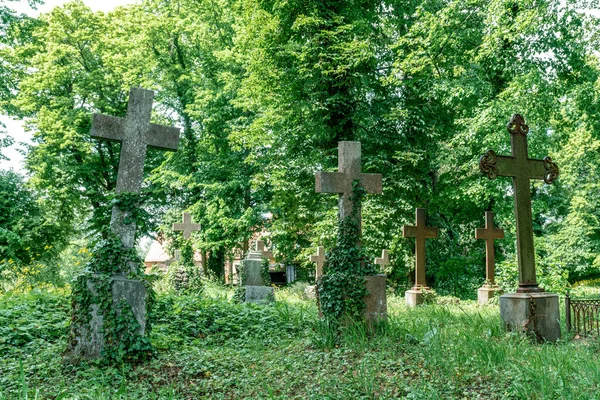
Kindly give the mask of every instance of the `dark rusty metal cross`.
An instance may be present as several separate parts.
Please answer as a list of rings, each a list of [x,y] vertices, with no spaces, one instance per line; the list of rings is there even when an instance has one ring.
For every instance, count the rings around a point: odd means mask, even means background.
[[[517,292],[532,292],[541,291],[536,280],[535,256],[531,201],[530,179],[542,179],[550,185],[559,175],[558,167],[549,156],[542,160],[530,159],[528,155],[527,142],[527,136],[529,128],[520,114],[514,114],[507,125],[507,129],[511,135],[511,150],[512,156],[497,156],[494,151],[490,150],[480,158],[479,166],[481,171],[487,175],[490,179],[494,179],[498,176],[512,177],[514,193],[514,210],[516,222],[517,248],[519,276],[519,287]]]
[[[192,232],[200,230],[200,224],[196,223],[192,223],[192,218],[190,213],[183,212],[182,217],[182,223],[175,223],[171,226],[173,231],[182,231],[184,239],[190,239]]]
[[[351,215],[353,208],[353,203],[351,199],[353,187],[353,181],[358,180],[367,193],[376,194],[382,194],[382,174],[367,174],[361,172],[361,142],[342,141],[338,143],[338,172],[324,172],[320,171],[316,173],[315,177],[317,193],[339,193],[339,218],[342,222],[346,217]]]
[[[438,227],[426,227],[426,213],[424,208],[416,208],[416,226],[403,226],[403,237],[415,237],[415,284],[412,290],[428,289],[425,277],[426,253],[426,238],[438,238]]]
[[[153,91],[133,87],[130,91],[126,119],[94,113],[92,122],[91,133],[92,138],[117,142],[121,142],[121,148],[118,171],[116,189],[117,194],[125,192],[139,193],[142,185],[144,164],[148,147],[166,150],[177,151],[178,145],[180,128],[162,126],[150,123],[154,93]],[[135,242],[135,223],[123,223],[127,216],[115,205],[112,211],[111,230],[120,237],[124,247],[133,249]]]
[[[504,238],[504,229],[494,228],[494,213],[486,210],[485,215],[486,220],[485,223],[485,228],[475,228],[475,239],[486,239],[486,283],[493,286],[495,283],[494,271],[495,265],[495,257],[494,240]]]

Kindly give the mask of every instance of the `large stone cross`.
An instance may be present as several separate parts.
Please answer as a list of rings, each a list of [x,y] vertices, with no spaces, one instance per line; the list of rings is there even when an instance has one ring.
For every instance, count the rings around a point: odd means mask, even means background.
[[[475,239],[486,239],[486,281],[490,286],[495,284],[494,270],[495,266],[495,257],[494,240],[504,238],[504,229],[494,228],[494,213],[486,210],[485,215],[485,228],[475,228]]]
[[[310,262],[312,262],[316,264],[316,273],[315,278],[318,279],[323,275],[323,267],[325,260],[325,250],[323,246],[318,246],[316,254],[310,255]]]
[[[415,246],[415,284],[412,290],[428,289],[425,277],[426,253],[426,238],[438,238],[438,227],[426,227],[426,216],[425,209],[421,208],[416,208],[416,226],[403,226],[403,237],[416,237]]]
[[[174,151],[178,149],[179,133],[179,128],[162,126],[150,123],[154,92],[138,88],[132,88],[130,92],[126,118],[121,118],[99,114],[93,114],[91,137],[97,139],[120,142],[121,146],[116,189],[117,194],[125,192],[139,193],[143,179],[143,170],[148,147]],[[125,248],[133,248],[135,243],[135,223],[124,223],[124,219],[128,216],[115,205],[112,210],[111,225],[111,230],[121,238],[122,243]]]
[[[549,156],[542,160],[530,159],[528,155],[527,142],[527,136],[529,129],[521,115],[515,113],[507,125],[507,129],[511,135],[511,150],[512,156],[497,156],[494,151],[490,150],[480,158],[479,166],[481,171],[486,174],[490,179],[494,179],[498,176],[505,176],[512,177],[514,193],[514,210],[516,222],[517,248],[519,276],[519,287],[517,292],[532,292],[541,291],[536,280],[535,255],[532,217],[530,179],[541,179],[550,185],[559,175],[558,167]]]
[[[270,260],[271,259],[273,258],[273,252],[268,250],[266,250],[265,243],[265,242],[261,240],[257,240],[256,245],[256,250],[261,253],[262,257]]]
[[[190,213],[183,212],[182,217],[182,223],[175,223],[171,226],[173,231],[182,231],[184,239],[188,239],[191,237],[191,233],[195,231],[200,231],[200,224],[196,223],[192,223],[192,218]]]
[[[375,264],[380,266],[381,270],[382,272],[386,266],[390,264],[389,255],[389,251],[384,249],[380,258],[375,258]]]
[[[317,193],[339,193],[339,220],[343,221],[346,217],[351,215],[353,207],[352,196],[353,181],[358,180],[367,193],[376,194],[382,194],[382,174],[367,174],[361,172],[361,142],[342,141],[338,143],[338,172],[324,172],[320,171],[315,174],[316,188]]]

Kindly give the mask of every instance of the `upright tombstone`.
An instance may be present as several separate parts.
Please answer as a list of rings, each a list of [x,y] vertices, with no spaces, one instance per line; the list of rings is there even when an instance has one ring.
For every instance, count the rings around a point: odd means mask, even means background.
[[[438,238],[438,227],[426,227],[426,213],[424,208],[416,208],[416,226],[403,226],[403,237],[415,237],[415,285],[409,290],[405,292],[405,299],[407,307],[414,307],[423,303],[423,291],[428,291],[431,289],[427,286],[425,273],[426,259],[426,238]]]
[[[261,252],[262,257],[268,260],[270,260],[274,258],[273,252],[266,249],[265,242],[262,240],[257,240],[256,245],[256,250],[260,252]]]
[[[374,262],[375,264],[380,266],[381,272],[383,273],[386,266],[390,264],[389,254],[388,250],[384,249],[383,251],[382,249],[382,253],[381,257],[375,258]]]
[[[504,229],[494,228],[494,213],[490,211],[485,211],[485,228],[475,228],[475,239],[486,239],[486,282],[482,287],[478,289],[478,303],[481,305],[488,303],[490,299],[503,292],[495,282],[494,267],[495,269],[495,257],[494,240],[504,238]]]
[[[315,283],[322,276],[323,272],[323,267],[325,260],[325,250],[323,246],[318,246],[316,254],[310,255],[309,261],[316,264],[315,277]],[[314,299],[316,296],[316,285],[310,285],[305,288],[305,294],[306,298],[310,299]]]
[[[116,188],[117,195],[124,193],[139,194],[143,178],[143,172],[147,149],[149,147],[173,151],[177,150],[179,138],[179,129],[150,123],[154,92],[133,87],[130,92],[126,118],[120,118],[94,113],[91,130],[91,137],[96,139],[120,142],[121,146]],[[118,315],[123,311],[123,303],[129,307],[137,323],[136,334],[143,338],[146,334],[146,288],[140,279],[128,279],[129,275],[139,276],[139,267],[134,261],[130,261],[127,266],[108,278],[113,310]],[[91,304],[89,319],[84,317],[82,322],[71,324],[71,338],[67,350],[68,357],[99,358],[105,346],[105,328],[103,324],[106,319],[99,304]],[[113,206],[110,226],[112,232],[120,238],[123,249],[133,249],[135,244],[136,224],[130,217],[130,210],[122,210],[117,203]],[[86,288],[92,299],[100,294],[93,278],[99,275],[91,275],[86,284]],[[74,307],[82,308],[81,304]]]
[[[183,237],[186,239],[190,239],[192,232],[200,230],[200,224],[192,223],[192,218],[191,214],[187,212],[182,212],[182,223],[174,223],[172,226],[172,230],[178,232],[180,231],[183,232]]]
[[[315,174],[316,193],[335,193],[339,194],[338,207],[338,217],[340,222],[352,214],[354,208],[353,195],[353,182],[358,181],[361,187],[369,194],[382,194],[382,174],[362,174],[361,163],[361,142],[341,141],[338,145],[338,172],[326,172],[320,171]],[[370,324],[376,321],[387,318],[386,280],[384,275],[365,276],[365,285],[369,294],[365,297],[366,308],[365,313],[366,321]],[[362,223],[360,210],[358,210],[359,230]]]
[[[497,156],[495,152],[489,149],[480,159],[479,166],[481,171],[491,179],[501,176],[512,177],[514,194],[514,208],[516,223],[517,247],[519,278],[519,286],[516,293],[505,294],[500,297],[500,305],[501,317],[509,329],[527,331],[540,340],[554,341],[560,338],[559,310],[558,295],[550,293],[545,293],[538,285],[536,278],[534,241],[532,217],[530,179],[539,179],[550,184],[560,175],[558,167],[549,156],[541,160],[528,158],[527,137],[529,129],[521,115],[515,113],[507,125],[511,138],[511,156]]]
[[[261,244],[262,241],[257,241],[255,249],[249,251],[246,257],[240,264],[240,281],[243,292],[243,298],[245,302],[271,302],[275,300],[274,291],[273,287],[268,286],[263,275],[263,261],[264,243]]]

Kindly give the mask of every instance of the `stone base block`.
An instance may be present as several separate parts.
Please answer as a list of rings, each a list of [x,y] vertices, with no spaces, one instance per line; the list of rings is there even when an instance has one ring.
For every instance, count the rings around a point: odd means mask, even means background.
[[[103,321],[103,316],[97,304],[90,304],[90,321],[82,321],[82,323],[72,323],[71,330],[65,358],[72,359],[92,359],[101,357],[104,346]],[[146,288],[143,282],[136,280],[131,280],[119,275],[116,275],[110,278],[110,284],[114,310],[119,314],[123,300],[130,308],[139,326],[137,333],[142,336],[146,333]],[[93,298],[98,296],[98,289],[95,283],[94,277],[87,280],[87,289],[91,294]],[[71,311],[75,313],[79,312],[79,305],[75,305],[76,309]]]
[[[310,286],[307,286],[305,289],[304,294],[306,298],[310,300],[315,299],[316,299],[316,286],[314,285]]]
[[[275,302],[274,288],[266,286],[245,286],[245,302],[256,303]]]
[[[503,292],[501,288],[497,285],[485,285],[478,289],[478,304],[481,305],[487,304],[491,299],[502,294]]]
[[[538,341],[548,341],[553,342],[561,338],[560,323],[560,316],[558,294],[539,292],[537,293],[511,293],[500,296],[500,311],[501,317],[508,330],[528,333],[535,337]]]
[[[429,287],[424,287],[420,288],[413,288],[405,292],[405,296],[406,306],[410,308],[415,307],[419,305],[424,303],[424,298],[423,291],[427,292],[431,291]]]
[[[375,275],[373,276],[365,276],[366,288],[368,294],[364,299],[366,304],[365,313],[365,319],[368,325],[370,326],[378,322],[387,320],[387,309],[386,286],[386,275]]]

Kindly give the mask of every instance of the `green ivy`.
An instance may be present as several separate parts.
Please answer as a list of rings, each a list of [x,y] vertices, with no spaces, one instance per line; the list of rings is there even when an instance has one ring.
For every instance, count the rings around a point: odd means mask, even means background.
[[[142,208],[143,200],[143,194],[132,192],[123,192],[116,194],[112,200],[112,205],[117,206],[124,214],[122,223],[127,225],[135,223],[136,227],[145,230],[146,222],[150,220],[149,214]]]
[[[351,215],[347,216],[339,225],[337,238],[335,246],[328,252],[324,266],[324,275],[317,281],[318,291],[318,298],[320,309],[325,317],[334,321],[339,321],[343,318],[350,318],[356,320],[363,319],[365,307],[364,297],[368,294],[366,290],[364,277],[377,274],[377,270],[365,253],[360,243],[360,208],[366,192],[356,179],[353,183],[353,191],[352,198],[354,206]]]

